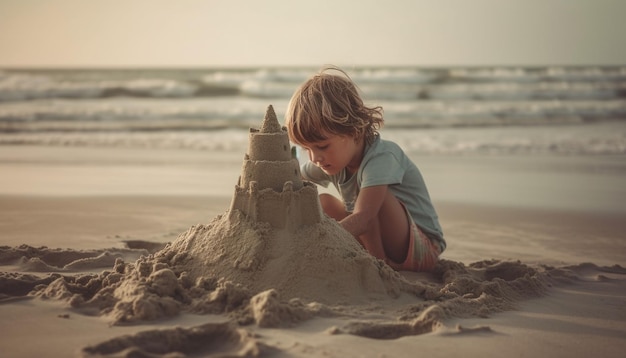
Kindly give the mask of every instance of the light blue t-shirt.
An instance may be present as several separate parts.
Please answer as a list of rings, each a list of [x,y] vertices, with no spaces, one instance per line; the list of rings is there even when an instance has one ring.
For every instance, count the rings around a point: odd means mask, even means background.
[[[394,142],[382,140],[378,134],[371,145],[366,146],[364,156],[356,175],[348,177],[345,169],[335,175],[329,175],[324,172],[312,162],[308,161],[301,165],[301,173],[305,179],[326,187],[332,183],[341,195],[347,211],[352,213],[360,188],[381,185],[388,185],[389,190],[405,205],[415,223],[428,237],[439,245],[443,251],[446,245],[436,211],[432,203],[424,180],[417,166],[410,160],[399,146]]]

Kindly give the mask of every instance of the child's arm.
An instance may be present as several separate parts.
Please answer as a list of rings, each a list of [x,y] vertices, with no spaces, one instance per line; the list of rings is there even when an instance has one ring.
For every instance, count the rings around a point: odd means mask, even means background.
[[[378,215],[387,193],[388,185],[379,185],[363,188],[361,189],[356,201],[354,211],[340,222],[343,228],[357,238],[367,232],[373,221],[378,219]],[[366,240],[370,242],[365,242],[359,240],[364,247],[374,256],[382,260],[386,257],[381,240]]]

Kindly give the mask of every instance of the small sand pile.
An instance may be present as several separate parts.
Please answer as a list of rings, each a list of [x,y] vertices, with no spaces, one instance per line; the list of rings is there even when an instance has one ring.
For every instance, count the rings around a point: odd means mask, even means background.
[[[130,244],[128,248],[116,248],[93,250],[81,250],[63,249],[43,247],[34,247],[27,245],[21,245],[17,247],[0,246],[0,265],[15,265],[23,272],[64,272],[81,271],[99,268],[108,268],[112,267],[118,257],[127,260],[135,260],[150,253],[146,248],[139,244],[135,243],[132,249]],[[155,246],[150,243],[146,243],[143,246]]]
[[[88,357],[170,357],[200,356],[207,357],[256,357],[273,352],[272,348],[267,346],[260,342],[251,334],[242,329],[238,329],[235,325],[227,323],[219,323],[217,324],[206,324],[198,327],[151,330],[132,335],[126,335],[108,340],[93,346],[85,347],[81,352],[83,356]]]

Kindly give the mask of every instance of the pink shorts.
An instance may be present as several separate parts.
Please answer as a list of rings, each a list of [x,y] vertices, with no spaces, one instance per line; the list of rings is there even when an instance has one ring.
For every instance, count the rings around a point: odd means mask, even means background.
[[[405,210],[410,226],[409,246],[407,256],[404,262],[400,264],[395,263],[391,266],[396,270],[415,271],[432,271],[437,263],[441,250],[439,246],[430,239],[414,222],[405,206]]]

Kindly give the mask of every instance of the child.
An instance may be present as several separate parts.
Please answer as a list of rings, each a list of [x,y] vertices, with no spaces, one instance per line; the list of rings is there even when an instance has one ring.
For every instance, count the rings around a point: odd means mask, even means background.
[[[356,87],[345,72],[334,67],[324,69],[301,85],[291,98],[286,115],[286,124],[291,141],[307,150],[310,160],[302,165],[302,174],[305,179],[326,187],[332,182],[342,197],[342,201],[329,194],[320,194],[320,202],[325,213],[336,220],[359,241],[368,252],[377,258],[383,260],[396,270],[429,271],[433,269],[439,256],[446,246],[436,212],[431,201],[423,179],[418,169],[397,144],[380,138],[378,130],[383,124],[382,107],[365,107]],[[331,74],[332,69],[339,73]]]

